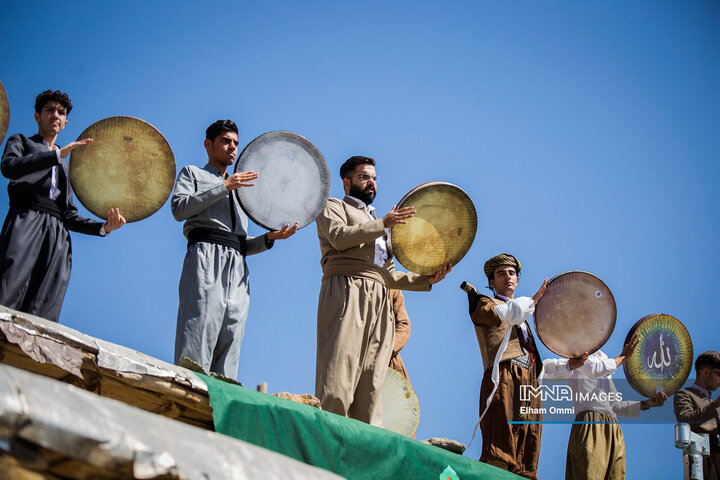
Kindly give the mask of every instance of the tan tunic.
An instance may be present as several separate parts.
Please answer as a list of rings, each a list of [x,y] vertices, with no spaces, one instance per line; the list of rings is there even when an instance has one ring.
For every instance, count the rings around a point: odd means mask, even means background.
[[[316,221],[319,242],[322,255],[321,264],[324,272],[318,303],[317,355],[316,360],[316,395],[321,402],[323,409],[382,427],[382,415],[380,392],[391,356],[393,345],[393,312],[388,300],[388,287],[409,290],[430,290],[429,277],[396,271],[389,243],[388,248],[389,259],[382,268],[374,264],[375,238],[388,235],[381,219],[371,220],[365,211],[358,208],[358,201],[347,196],[342,200],[330,198]]]
[[[404,297],[401,291],[397,290],[390,290],[390,299],[395,318],[395,326],[394,331],[395,333],[394,346],[389,366],[391,368],[398,372],[409,381],[409,377],[403,361],[399,353],[401,349],[405,346],[409,339],[411,331],[410,319],[405,307]]]

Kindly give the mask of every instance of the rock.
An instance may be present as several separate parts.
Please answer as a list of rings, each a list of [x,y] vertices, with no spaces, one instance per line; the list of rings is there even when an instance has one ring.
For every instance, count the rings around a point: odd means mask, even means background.
[[[307,405],[321,409],[321,405],[318,399],[312,395],[308,394],[293,394],[286,392],[278,392],[271,395]]]
[[[446,438],[430,438],[422,442],[439,447],[454,453],[461,454],[466,450],[466,445],[458,441]]]

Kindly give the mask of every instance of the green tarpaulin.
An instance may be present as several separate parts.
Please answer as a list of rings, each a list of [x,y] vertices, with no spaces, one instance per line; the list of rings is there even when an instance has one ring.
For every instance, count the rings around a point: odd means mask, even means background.
[[[277,452],[315,466],[332,471],[349,479],[389,479],[468,480],[472,479],[496,480],[521,478],[502,470],[415,440],[351,419],[346,418],[308,406],[251,390],[198,374],[207,383],[216,431]]]

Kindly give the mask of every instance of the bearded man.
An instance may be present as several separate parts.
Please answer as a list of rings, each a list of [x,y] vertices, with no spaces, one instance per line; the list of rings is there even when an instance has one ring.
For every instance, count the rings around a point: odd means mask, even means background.
[[[414,207],[394,208],[382,218],[376,218],[372,204],[376,194],[377,182],[374,159],[356,155],[348,159],[340,168],[345,194],[344,199],[330,198],[316,221],[322,259],[323,276],[318,305],[316,376],[316,394],[324,410],[382,427],[380,392],[392,353],[394,344],[393,310],[388,295],[388,288],[429,292],[431,285],[443,279],[452,267],[448,264],[443,265],[436,274],[429,276],[396,271],[386,228],[404,223],[415,214]]]

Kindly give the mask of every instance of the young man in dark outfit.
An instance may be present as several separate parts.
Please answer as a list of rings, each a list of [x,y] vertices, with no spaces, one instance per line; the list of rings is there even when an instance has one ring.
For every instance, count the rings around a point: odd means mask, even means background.
[[[9,209],[0,234],[0,304],[57,322],[69,280],[71,265],[71,246],[69,230],[91,235],[104,236],[126,223],[117,208],[108,211],[108,221],[103,224],[80,216],[73,202],[66,158],[74,149],[90,143],[93,139],[85,139],[71,143],[62,148],[55,144],[58,134],[67,124],[67,116],[72,108],[70,98],[63,92],[46,90],[36,97],[34,118],[38,124],[38,133],[29,138],[21,134],[16,134],[8,139],[1,161],[2,174],[8,179]]]

